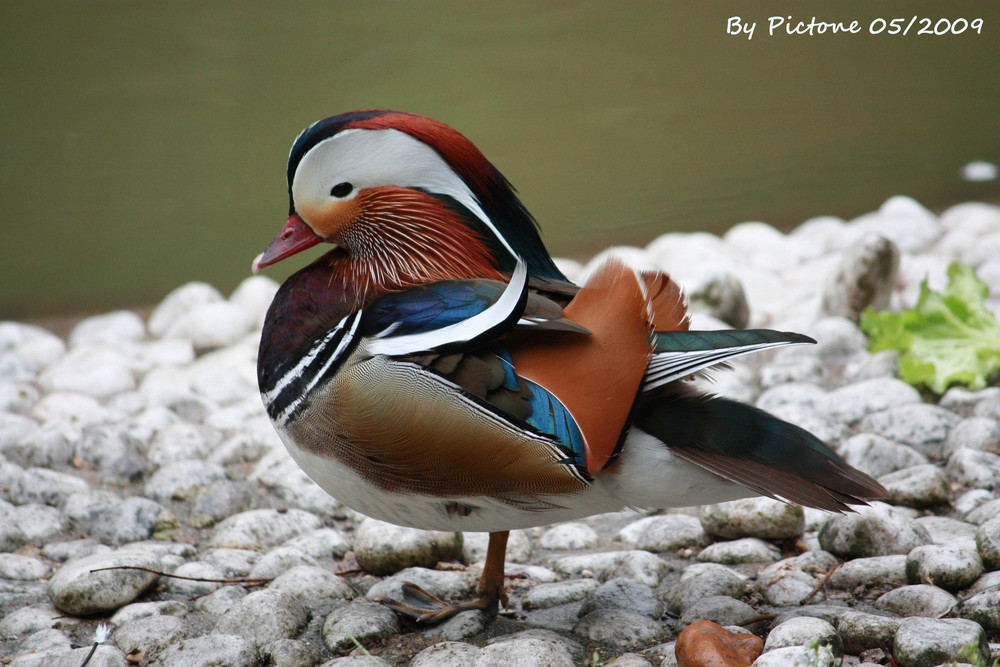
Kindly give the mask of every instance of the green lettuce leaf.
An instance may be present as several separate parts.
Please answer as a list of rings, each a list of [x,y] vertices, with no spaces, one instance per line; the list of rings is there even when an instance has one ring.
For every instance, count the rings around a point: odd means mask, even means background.
[[[861,327],[869,338],[869,349],[873,352],[890,349],[903,351],[899,361],[899,377],[912,385],[925,385],[940,395],[952,384],[961,384],[975,390],[985,387],[992,374],[1000,370],[1000,327],[995,316],[983,305],[988,293],[988,286],[978,279],[970,266],[954,263],[948,268],[949,284],[942,292],[931,291],[924,280],[916,307],[902,312],[876,312],[870,308],[862,314]]]

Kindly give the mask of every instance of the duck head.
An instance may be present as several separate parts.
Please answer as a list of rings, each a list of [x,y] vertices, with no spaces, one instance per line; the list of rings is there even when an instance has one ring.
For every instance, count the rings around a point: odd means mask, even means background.
[[[520,256],[535,276],[563,279],[540,240],[536,225],[507,180],[466,137],[445,124],[423,116],[398,111],[372,110],[341,114],[314,123],[297,137],[288,156],[287,179],[290,203],[288,221],[266,250],[253,261],[254,272],[320,243],[333,243],[373,282],[389,289],[439,280],[510,274]]]

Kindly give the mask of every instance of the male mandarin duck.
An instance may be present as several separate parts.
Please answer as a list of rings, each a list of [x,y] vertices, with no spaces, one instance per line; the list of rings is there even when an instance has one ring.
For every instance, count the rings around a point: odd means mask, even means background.
[[[337,246],[289,278],[279,289],[267,314],[259,349],[258,382],[266,410],[292,457],[321,487],[348,506],[376,519],[422,529],[490,532],[488,553],[476,601],[445,602],[408,583],[403,602],[381,601],[397,611],[430,623],[467,609],[496,610],[506,600],[504,562],[508,531],[619,510],[701,505],[761,494],[835,512],[886,494],[877,481],[845,464],[813,434],[750,406],[695,391],[686,380],[705,369],[749,352],[814,341],[803,335],[765,330],[690,331],[684,294],[666,273],[634,271],[616,260],[607,261],[579,288],[560,272],[541,241],[535,223],[504,176],[461,133],[431,118],[397,111],[369,110],[336,115],[309,126],[294,142],[287,163],[290,214],[281,232],[253,263],[254,272],[324,241]]]

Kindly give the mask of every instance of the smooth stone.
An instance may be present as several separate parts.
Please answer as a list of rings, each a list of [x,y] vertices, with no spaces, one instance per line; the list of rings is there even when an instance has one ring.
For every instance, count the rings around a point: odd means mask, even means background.
[[[598,609],[627,609],[637,612],[654,619],[660,618],[664,611],[664,605],[655,596],[652,588],[629,578],[619,577],[608,581],[602,584],[588,596],[579,609],[578,616],[582,617]]]
[[[218,566],[228,577],[237,577],[248,576],[252,570],[254,564],[260,556],[259,552],[248,549],[228,548],[217,548],[205,551],[201,556],[202,561]]]
[[[687,567],[676,584],[670,588],[665,599],[670,610],[677,613],[705,598],[720,595],[735,598],[741,598],[747,589],[747,577],[726,566],[712,563],[698,563]]]
[[[180,593],[195,596],[205,595],[219,589],[223,584],[218,580],[225,579],[225,574],[215,565],[201,561],[190,561],[180,565],[170,573],[175,576],[167,578],[163,584],[164,590],[173,593]],[[189,577],[193,579],[210,579],[216,581],[198,581],[176,578],[174,577]]]
[[[897,588],[882,595],[874,603],[875,608],[886,611],[905,617],[916,616],[938,618],[944,615],[954,608],[958,601],[955,597],[946,591],[935,586],[924,584],[917,584]]]
[[[53,561],[64,562],[72,558],[87,556],[99,551],[111,551],[110,547],[103,545],[91,538],[82,538],[72,540],[47,542],[42,548],[41,552],[42,556]]]
[[[855,513],[832,516],[820,530],[819,539],[822,548],[837,556],[851,558],[905,554],[915,547],[931,543],[931,537],[925,529],[894,507],[876,501],[867,506],[857,507]]]
[[[407,582],[419,586],[433,595],[442,599],[460,599],[470,595],[470,588],[466,579],[456,572],[442,571],[418,567],[411,567],[400,571],[374,584],[364,596],[368,599],[373,600],[379,597],[383,597],[397,601],[403,601],[402,585]]]
[[[40,390],[33,384],[28,382],[0,382],[0,418],[26,412],[41,398]],[[0,443],[5,440],[5,431],[0,426]],[[6,415],[2,413],[15,413],[10,415]],[[32,420],[28,420],[32,424],[36,423]]]
[[[536,628],[525,630],[511,634],[492,638],[487,640],[488,646],[496,646],[506,644],[510,642],[517,642],[529,639],[540,643],[535,646],[547,644],[567,651],[573,660],[582,661],[585,656],[586,652],[583,646],[574,640],[550,630]]]
[[[86,661],[87,667],[121,667],[128,664],[124,653],[118,649],[107,644],[100,644],[94,651],[92,646],[77,648],[54,657],[45,667],[78,667]],[[21,667],[20,663],[12,662],[12,667]]]
[[[896,633],[893,648],[893,656],[899,667],[932,667],[958,658],[961,650],[967,646],[977,647],[981,656],[988,662],[992,654],[983,629],[975,622],[962,619],[910,618],[903,621]]]
[[[594,641],[629,648],[635,648],[648,645],[663,636],[667,630],[665,625],[645,614],[630,609],[614,608],[598,608],[581,618],[573,629],[574,633]]]
[[[95,397],[78,393],[62,392],[52,392],[42,397],[32,408],[29,415],[42,422],[61,421],[83,428],[90,425],[120,421],[122,415],[116,411],[101,405]]]
[[[63,618],[63,613],[47,602],[35,605],[27,606],[8,612],[0,621],[0,637],[13,640],[19,637],[27,636],[39,631],[53,628]]]
[[[895,442],[909,446],[928,456],[939,456],[951,428],[960,421],[959,417],[950,411],[937,406],[920,403],[914,403],[895,407],[870,414],[861,421],[858,427],[862,432],[875,433]]]
[[[155,659],[150,663],[150,667],[202,667],[206,665],[215,665],[229,667],[257,667],[260,663],[260,653],[251,641],[239,635],[215,633],[187,639],[170,645]]]
[[[906,568],[907,555],[894,555],[859,558],[842,563],[832,574],[826,583],[834,589],[851,590],[859,586],[886,587],[893,587],[902,586],[908,583]]]
[[[176,461],[201,459],[205,459],[213,449],[222,439],[222,435],[219,431],[202,425],[185,422],[176,422],[166,426],[155,434],[149,447],[147,457],[151,463],[158,467],[166,466]]]
[[[747,327],[750,317],[750,310],[742,282],[737,276],[727,272],[710,276],[704,282],[687,286],[685,291],[691,310],[704,311],[719,320],[736,329],[743,329]]]
[[[81,492],[87,492],[90,488],[86,481],[74,475],[44,468],[28,468],[15,479],[9,491],[9,498],[15,505],[22,505],[31,503],[53,505],[62,505],[71,494]]]
[[[935,544],[917,547],[908,553],[906,563],[907,575],[911,583],[929,584],[953,592],[963,589],[975,581],[983,573],[983,566],[980,556],[976,551],[953,546]]]
[[[779,606],[802,605],[808,596],[812,595],[811,602],[816,603],[825,601],[825,594],[821,592],[813,594],[819,582],[814,574],[828,571],[836,567],[837,561],[831,554],[821,551],[810,551],[800,556],[779,561],[763,569],[757,577],[757,586],[764,598],[772,605]]]
[[[530,637],[514,638],[484,647],[475,662],[475,667],[507,667],[511,665],[523,665],[527,667],[572,667],[575,663],[568,648],[556,642],[548,642],[541,639]]]
[[[177,338],[190,340],[196,349],[211,349],[232,345],[241,339],[254,326],[253,318],[241,307],[228,302],[212,302],[194,306],[191,310],[183,313],[166,327],[162,334],[163,338]]]
[[[861,433],[842,442],[837,451],[847,464],[860,470],[876,478],[914,466],[929,463],[926,456],[905,445],[898,444],[878,435],[867,433]]]
[[[63,564],[50,580],[48,590],[49,597],[56,607],[69,614],[86,615],[113,611],[134,600],[156,582],[158,576],[148,571],[122,568],[136,567],[157,570],[161,559],[147,553],[126,549],[110,552],[103,552],[70,560]]]
[[[780,648],[804,645],[813,645],[828,646],[836,656],[843,655],[844,651],[843,643],[834,626],[826,621],[818,618],[808,617],[796,617],[780,623],[769,632],[764,647],[764,651],[770,651]]]
[[[172,600],[132,603],[121,608],[109,619],[109,623],[114,626],[121,626],[131,621],[152,616],[175,616],[182,617],[187,615],[188,609],[186,605],[178,601]]]
[[[438,562],[459,560],[462,556],[462,534],[457,532],[427,531],[395,525],[369,518],[363,521],[355,532],[355,552],[359,565],[369,573],[379,576],[389,575],[409,567],[434,567]]]
[[[297,636],[305,627],[309,619],[309,610],[293,596],[280,590],[267,589],[250,593],[238,601],[223,614],[213,631],[218,634],[230,634],[241,635],[259,648],[283,638],[291,638]]]
[[[877,212],[863,214],[848,223],[848,227],[852,233],[858,234],[879,233],[894,243],[902,252],[925,252],[942,234],[942,229],[937,217],[918,202],[908,196],[896,195],[886,200]]]
[[[324,568],[313,566],[304,565],[293,567],[275,578],[269,585],[270,589],[284,591],[299,600],[307,604],[338,599],[351,600],[355,595],[354,590],[346,580]]]
[[[1000,452],[1000,422],[994,419],[983,417],[969,417],[957,423],[949,432],[943,451],[944,457],[950,457],[953,452],[962,448],[995,452]]]
[[[614,551],[561,558],[555,562],[555,570],[564,574],[598,578],[598,580],[603,581],[622,576],[632,578],[651,587],[657,586],[670,568],[668,564],[650,552],[639,550],[630,551]]]
[[[410,663],[410,667],[475,667],[476,662],[482,651],[479,647],[461,641],[444,641],[432,645],[424,649],[415,655]]]
[[[293,568],[300,566],[318,566],[318,562],[313,558],[292,547],[278,546],[256,560],[250,572],[250,578],[275,578]]]
[[[989,387],[979,390],[972,390],[959,386],[953,386],[947,390],[938,402],[939,406],[950,410],[964,418],[972,417],[980,403],[986,402],[1000,398],[1000,387]]]
[[[852,384],[878,378],[893,377],[898,376],[898,364],[900,353],[895,350],[884,350],[876,353],[864,352],[857,355],[849,361],[844,370],[844,382]]]
[[[813,408],[819,400],[826,395],[827,391],[815,384],[800,382],[793,382],[774,386],[762,392],[755,402],[755,406],[768,412],[789,404],[795,404]]]
[[[972,489],[957,496],[953,501],[953,506],[956,511],[964,515],[968,514],[981,505],[989,501],[994,499],[993,493],[985,489]]]
[[[349,543],[346,537],[339,530],[332,528],[320,528],[290,539],[280,546],[295,548],[305,554],[317,559],[326,558],[342,558],[349,549]]]
[[[379,604],[355,602],[336,609],[327,616],[322,629],[323,640],[328,648],[339,653],[345,653],[354,649],[357,643],[362,645],[375,642],[400,632],[399,624],[394,612]]]
[[[701,562],[711,562],[729,565],[734,564],[763,563],[771,563],[780,559],[781,555],[779,550],[771,544],[757,538],[744,538],[735,540],[715,543],[702,550],[697,556],[697,560]]]
[[[279,287],[276,281],[266,276],[256,275],[243,279],[229,297],[229,301],[238,306],[248,313],[257,326],[262,325],[267,311]]]
[[[825,317],[814,322],[808,329],[807,333],[818,341],[814,349],[822,362],[831,363],[842,363],[860,353],[864,352],[867,347],[867,338],[854,321],[841,317]]]
[[[73,529],[107,543],[118,545],[149,539],[153,534],[157,520],[165,508],[155,501],[138,496],[122,499],[113,493],[104,491],[89,491],[85,493],[75,493],[67,499],[63,510]]]
[[[111,348],[94,346],[84,346],[73,349],[39,375],[39,384],[45,392],[67,392],[83,394],[97,398],[104,398],[136,388],[136,381],[125,356]]]
[[[30,544],[39,547],[52,541],[67,528],[67,521],[58,509],[44,505],[31,503],[17,506],[5,511],[0,510],[0,548],[4,551],[12,551],[24,545]]]
[[[992,489],[1000,486],[1000,455],[991,452],[965,448],[961,448],[954,451],[949,458],[946,467],[947,476],[956,484],[968,487]]]
[[[133,456],[136,461],[140,461],[140,469],[145,467],[145,461],[142,461],[135,442],[129,437],[124,428],[117,425],[98,425],[90,427],[84,430],[79,440],[73,444],[73,456],[82,461],[95,464],[101,469],[114,471],[128,456]]]
[[[840,615],[836,620],[837,631],[842,641],[844,652],[850,655],[858,655],[863,651],[874,647],[891,648],[896,632],[904,619],[849,610]]]
[[[804,529],[804,514],[801,507],[768,498],[749,498],[717,504],[702,506],[699,519],[706,533],[729,539],[748,537],[754,537],[766,539],[780,539],[800,536]]]
[[[389,663],[382,659],[371,654],[362,654],[358,655],[354,655],[333,659],[324,663],[319,667],[391,667]]]
[[[45,578],[51,570],[51,566],[43,560],[25,555],[6,553],[0,553],[0,579],[6,579],[24,581],[35,581]]]
[[[182,460],[166,465],[155,472],[146,482],[143,492],[152,499],[161,502],[166,502],[176,499],[182,499],[193,491],[211,486],[212,484],[225,479],[226,474],[224,469],[220,466],[197,459]]]
[[[588,549],[596,547],[598,542],[598,533],[588,525],[577,522],[570,522],[555,525],[544,532],[538,542],[539,548],[553,550],[577,550]]]
[[[923,507],[942,504],[951,499],[951,488],[948,478],[940,468],[932,464],[923,464],[899,470],[882,476],[877,479],[888,491],[887,501],[895,505],[903,505],[911,507]]]
[[[734,633],[710,621],[700,621],[688,625],[678,636],[674,649],[676,662],[681,667],[749,667],[763,651],[763,644],[760,638],[748,633]]]
[[[894,288],[899,265],[899,249],[887,238],[877,233],[871,233],[864,236],[843,251],[838,269],[829,275],[825,283],[822,296],[821,312],[826,315],[846,318],[858,322],[863,311],[869,307],[884,311],[888,307],[890,296]]]
[[[204,493],[198,496],[195,502],[194,511],[214,521],[221,520],[250,508],[255,499],[255,494],[252,486],[247,483],[228,480],[221,480],[208,487]]]
[[[745,602],[725,595],[712,595],[699,599],[685,608],[679,619],[679,626],[686,626],[702,620],[708,620],[723,626],[729,626],[738,625],[757,615],[756,610]]]
[[[626,547],[655,552],[676,551],[680,549],[708,544],[709,540],[698,518],[687,514],[667,514],[643,518],[629,524],[620,530],[617,537]]]
[[[583,600],[599,587],[600,583],[595,579],[573,579],[563,582],[544,583],[531,587],[527,592],[521,602],[523,609],[543,609]]]
[[[46,628],[34,632],[23,639],[17,644],[17,652],[23,654],[35,653],[49,656],[58,651],[65,651],[71,648],[70,639],[60,630],[52,628]],[[42,661],[42,665],[47,664]]]
[[[1000,498],[992,498],[977,506],[976,508],[968,512],[966,519],[967,522],[975,525],[980,526],[999,514],[1000,514]]]
[[[69,347],[78,347],[84,345],[104,345],[110,347],[114,347],[126,342],[138,341],[144,337],[146,328],[142,318],[134,312],[125,310],[120,310],[104,314],[87,317],[76,324],[72,329],[68,337]]]
[[[957,608],[955,614],[959,617],[974,621],[982,626],[989,636],[1000,632],[1000,591],[996,588],[1000,583],[1000,573],[989,573],[998,576],[991,579],[988,586],[984,586],[981,593],[977,588],[984,577],[977,581],[975,586],[970,589]]]
[[[636,653],[627,652],[618,656],[613,660],[607,664],[607,667],[652,667],[649,662]]]
[[[297,639],[283,638],[270,643],[265,647],[263,653],[273,667],[313,667],[319,662],[320,658],[317,648],[306,642]]]
[[[792,618],[805,617],[819,618],[831,624],[835,625],[838,617],[850,609],[842,604],[833,604],[818,603],[801,606],[785,607],[771,622],[772,627],[780,624]]]
[[[976,543],[984,566],[988,571],[1000,570],[1000,513],[981,524],[976,533]]]
[[[194,603],[194,609],[217,616],[221,616],[247,595],[247,591],[241,587],[233,586],[226,586],[214,592],[196,599]]]
[[[763,654],[753,663],[753,667],[833,667],[837,664],[837,659],[829,646],[820,646],[816,648],[803,646],[777,648]]]
[[[915,523],[927,530],[934,544],[965,548],[971,550],[976,550],[975,535],[977,531],[977,526],[969,522],[933,515],[927,515],[915,519]]]
[[[34,421],[24,417],[32,424],[31,430],[23,435],[15,434],[7,443],[0,445],[0,449],[5,457],[19,465],[29,468],[43,468],[48,469],[64,466],[71,461],[74,450],[82,436],[82,428],[61,418],[57,418],[46,422],[40,426],[35,425]],[[12,483],[17,476],[12,469],[6,476]]]
[[[223,297],[217,289],[206,283],[200,282],[191,282],[174,289],[166,295],[150,315],[147,325],[149,330],[153,335],[162,337],[169,328],[175,322],[183,315],[199,305],[223,301]]]
[[[491,616],[480,610],[467,610],[458,614],[442,623],[434,629],[424,632],[428,635],[436,635],[446,640],[458,641],[476,636],[483,632],[492,620]]]
[[[126,654],[139,653],[151,654],[162,650],[182,637],[185,633],[187,625],[183,619],[175,616],[167,615],[154,615],[127,621],[115,629],[111,636],[111,642]]]
[[[303,510],[291,509],[280,512],[270,509],[246,511],[228,518],[218,524],[207,546],[220,548],[258,550],[271,548],[303,533],[321,528],[321,520],[316,516]]]
[[[506,548],[506,562],[517,563],[525,563],[531,558],[532,548],[531,540],[526,530],[515,530],[510,532]],[[489,533],[478,532],[462,533],[463,539],[461,547],[462,551],[462,559],[466,562],[471,563],[484,560],[486,557],[489,539]]]

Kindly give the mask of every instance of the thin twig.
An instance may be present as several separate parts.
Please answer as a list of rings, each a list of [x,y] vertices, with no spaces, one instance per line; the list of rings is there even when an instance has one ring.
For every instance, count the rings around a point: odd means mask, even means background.
[[[830,569],[815,587],[800,603],[803,605],[808,603],[825,585],[834,572],[840,567],[841,563],[837,563],[834,567]]]
[[[92,647],[89,653],[85,659],[81,664],[80,667],[85,667],[90,661],[96,652],[96,651],[100,643],[95,642]]]
[[[90,570],[91,573],[109,570],[126,569],[143,571],[160,576],[191,581],[209,583],[232,584],[241,584],[255,586],[265,584],[273,581],[273,578],[252,578],[240,577],[220,579],[206,578],[185,576],[162,572],[149,568],[138,566],[112,566],[108,567],[100,568]]]

